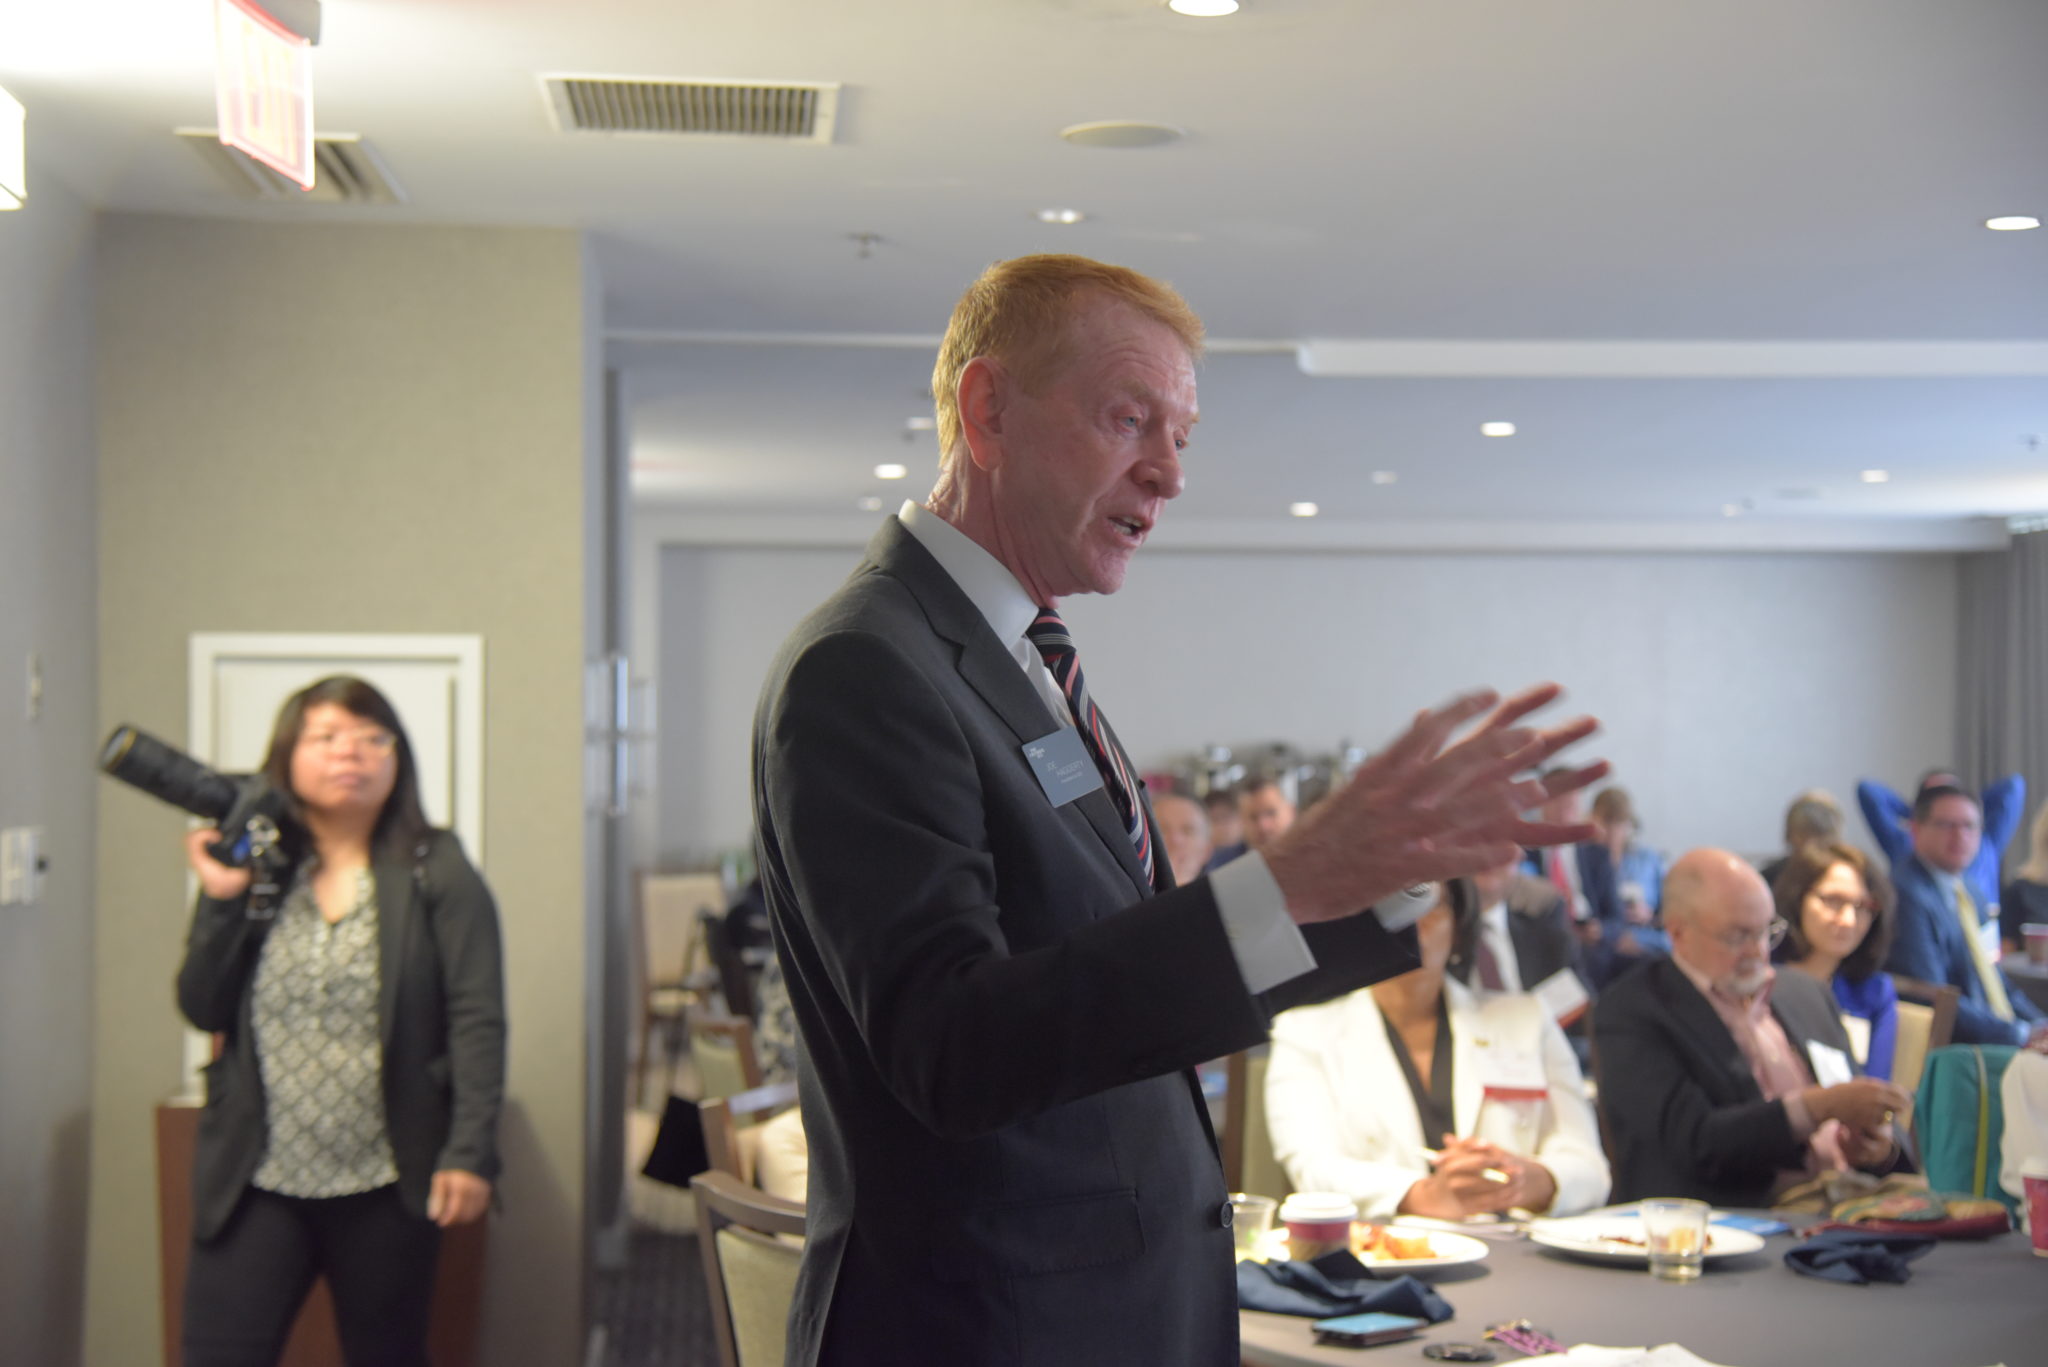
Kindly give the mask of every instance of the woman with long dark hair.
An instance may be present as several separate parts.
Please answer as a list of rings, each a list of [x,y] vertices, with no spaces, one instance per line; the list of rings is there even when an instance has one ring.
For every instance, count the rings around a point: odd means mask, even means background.
[[[452,834],[429,826],[420,803],[413,752],[398,715],[381,693],[361,679],[337,675],[314,683],[283,704],[263,768],[268,781],[291,799],[284,845],[293,861],[274,910],[250,904],[251,871],[222,865],[206,852],[218,831],[192,831],[185,846],[202,888],[177,982],[178,1006],[195,1027],[222,1035],[221,1054],[206,1070],[207,1101],[198,1132],[193,1181],[194,1237],[183,1312],[184,1367],[265,1367],[275,1361],[315,1276],[328,1279],[344,1354],[351,1367],[422,1367],[440,1230],[483,1216],[499,1169],[495,1132],[503,1091],[505,1032],[499,928],[491,895]]]
[[[1446,971],[1477,953],[1481,907],[1469,879],[1442,884],[1438,902],[1415,926],[1421,967],[1335,1000],[1282,1013],[1274,1019],[1264,1101],[1274,1152],[1297,1189],[1342,1192],[1357,1200],[1363,1218],[1379,1222],[1403,1214],[1455,1219],[1519,1208],[1555,1215],[1577,1214],[1606,1200],[1611,1178],[1576,1059],[1563,1034],[1533,995],[1470,991]]]
[[[1842,842],[1804,844],[1787,856],[1772,886],[1776,913],[1787,929],[1773,956],[1778,962],[1807,973],[1829,987],[1842,1014],[1861,1069],[1868,1076],[1890,1080],[1896,1039],[1898,997],[1890,976],[1881,970],[1892,939],[1893,894],[1888,879],[1860,849]]]

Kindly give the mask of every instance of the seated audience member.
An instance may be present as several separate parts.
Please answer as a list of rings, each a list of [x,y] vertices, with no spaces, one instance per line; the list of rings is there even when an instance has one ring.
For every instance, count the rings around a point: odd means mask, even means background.
[[[1830,794],[1818,788],[1801,793],[1788,807],[1784,822],[1785,852],[1759,866],[1765,882],[1773,886],[1792,852],[1809,843],[1840,843],[1843,839],[1844,814],[1839,802]]]
[[[1978,839],[1963,874],[1973,901],[1983,919],[1997,921],[1999,912],[2000,874],[2003,852],[2015,833],[2025,808],[2025,779],[2017,774],[1987,785],[1980,798],[1974,796],[1956,773],[1948,770],[1931,770],[1922,778],[1912,805],[1874,779],[1858,783],[1857,800],[1876,844],[1890,862],[1895,880],[1900,876],[1899,862],[1916,851],[1913,825],[1922,799],[1935,790],[1961,792],[1978,806]]]
[[[1898,904],[1893,940],[1884,966],[1892,973],[1956,987],[1960,994],[1954,1036],[1956,1043],[2048,1044],[2048,1021],[2039,1007],[2009,983],[1995,959],[1999,925],[1987,920],[1967,875],[1980,851],[1981,811],[1974,797],[1956,787],[1923,787],[1909,823],[1910,845],[1891,862]]]
[[[1567,917],[1561,895],[1552,884],[1521,871],[1518,860],[1474,876],[1472,880],[1481,909],[1470,956],[1453,960],[1450,971],[1464,985],[1489,991],[1528,992],[1564,969],[1580,970],[1581,948]]]
[[[1805,844],[1786,859],[1773,890],[1776,914],[1788,927],[1774,958],[1828,986],[1842,1013],[1857,1064],[1867,1076],[1890,1080],[1897,1029],[1897,994],[1890,976],[1881,970],[1891,941],[1893,898],[1889,882],[1862,851],[1845,844]]]
[[[1247,852],[1235,793],[1230,788],[1212,789],[1202,800],[1208,819],[1212,852],[1208,864],[1209,869],[1218,868]]]
[[[1207,867],[1211,852],[1209,821],[1202,803],[1178,792],[1162,792],[1152,797],[1151,802],[1154,820],[1176,885],[1193,882]]]
[[[2018,868],[2014,879],[2006,884],[2001,900],[2001,937],[2007,952],[2018,952],[2024,949],[2024,927],[2028,924],[2048,926],[2048,800],[2044,800],[2037,812],[2031,827],[2027,857]]]
[[[1239,787],[1237,801],[1245,840],[1250,850],[1261,851],[1292,826],[1297,814],[1296,804],[1275,779],[1256,775]]]
[[[1672,942],[1671,958],[1648,962],[1604,991],[1594,1008],[1593,1033],[1600,1103],[1607,1120],[1616,1202],[1651,1196],[1692,1197],[1727,1206],[1768,1206],[1776,1194],[1827,1167],[1889,1171],[1903,1161],[1890,1122],[1908,1098],[1888,1081],[1851,1077],[1849,1043],[1827,990],[1803,973],[1774,973],[1767,955],[1781,932],[1769,890],[1751,865],[1722,850],[1692,850],[1673,865],[1664,890],[1664,916]]]
[[[1422,967],[1333,1001],[1283,1013],[1275,1019],[1264,1101],[1275,1154],[1298,1189],[1340,1191],[1356,1197],[1366,1220],[1384,1220],[1400,1212],[1451,1219],[1520,1207],[1565,1215],[1602,1203],[1610,1180],[1581,1074],[1565,1038],[1532,996],[1472,994],[1445,973],[1454,953],[1469,957],[1478,922],[1477,893],[1462,879],[1445,886],[1439,902],[1416,926]],[[1543,1099],[1507,1100],[1488,1094],[1495,1088],[1530,1089]]]
[[[1620,917],[1619,900],[1611,859],[1604,847],[1592,842],[1573,846],[1525,850],[1522,866],[1525,872],[1549,882],[1557,889],[1572,919],[1589,943],[1599,941],[1604,925]],[[1579,794],[1570,792],[1552,800],[1540,809],[1542,821],[1567,820],[1576,824],[1587,819]]]
[[[1631,961],[1668,955],[1670,943],[1657,922],[1665,867],[1660,853],[1635,841],[1639,826],[1630,794],[1620,787],[1610,787],[1597,794],[1592,805],[1592,821],[1601,834],[1596,844],[1604,848],[1616,893],[1610,907],[1618,910],[1618,918],[1604,928],[1603,939],[1615,961],[1608,976]]]

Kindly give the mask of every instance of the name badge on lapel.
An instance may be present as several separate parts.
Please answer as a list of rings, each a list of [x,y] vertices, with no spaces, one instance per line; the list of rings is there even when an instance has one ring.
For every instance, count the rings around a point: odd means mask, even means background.
[[[1024,745],[1020,749],[1053,807],[1060,807],[1104,786],[1100,772],[1076,729],[1070,725]]]
[[[1816,1083],[1823,1088],[1853,1081],[1854,1073],[1849,1056],[1840,1050],[1818,1041],[1807,1041],[1806,1048],[1808,1057]]]

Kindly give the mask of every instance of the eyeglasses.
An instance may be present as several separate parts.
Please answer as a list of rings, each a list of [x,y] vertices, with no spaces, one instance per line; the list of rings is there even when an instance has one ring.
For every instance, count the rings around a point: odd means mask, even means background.
[[[1975,820],[1929,820],[1920,824],[1942,834],[1973,834],[1981,832],[1981,823]]]
[[[1874,911],[1874,904],[1866,898],[1860,898],[1838,893],[1825,894],[1809,893],[1810,898],[1832,914],[1839,916],[1846,911],[1853,911],[1860,917],[1870,916]]]
[[[1730,930],[1711,937],[1724,948],[1732,952],[1740,952],[1761,943],[1767,948],[1775,948],[1784,938],[1789,928],[1788,921],[1774,917],[1768,926],[1759,931]]]
[[[327,731],[302,733],[299,745],[323,751],[330,752],[360,748],[374,755],[388,755],[394,751],[397,741],[395,733],[380,728],[348,731]]]

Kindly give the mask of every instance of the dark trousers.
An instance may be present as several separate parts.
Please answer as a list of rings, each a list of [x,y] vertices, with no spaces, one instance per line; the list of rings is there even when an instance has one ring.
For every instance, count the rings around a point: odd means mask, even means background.
[[[193,1244],[183,1309],[183,1367],[273,1367],[316,1276],[325,1276],[331,1292],[342,1349],[349,1367],[428,1367],[425,1345],[439,1244],[440,1228],[404,1209],[394,1185],[369,1192],[331,1199],[299,1199],[250,1188],[217,1238]]]

